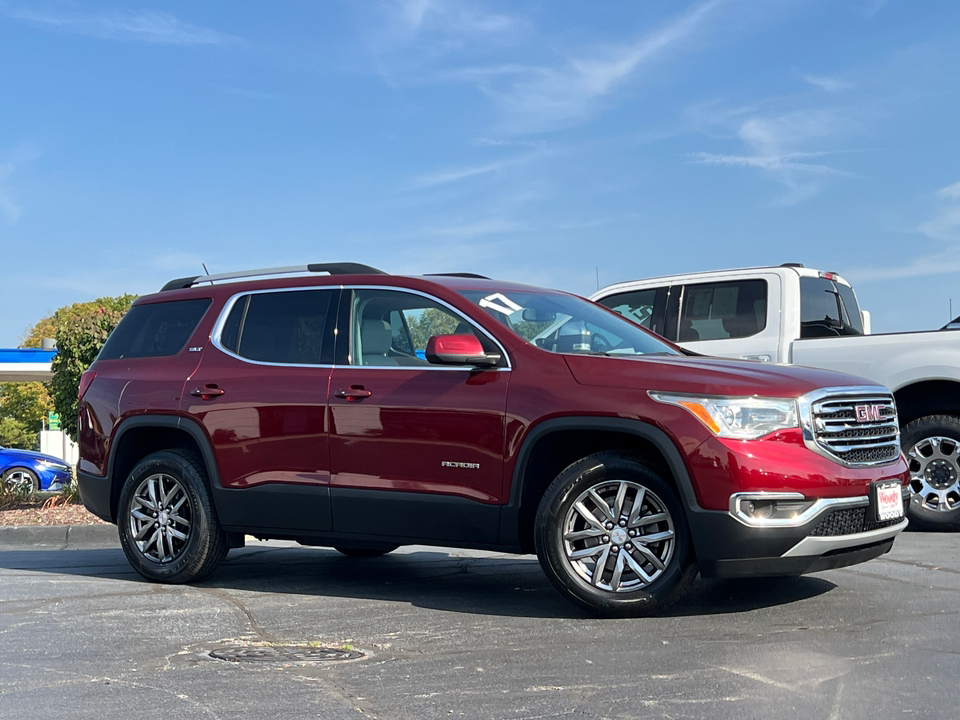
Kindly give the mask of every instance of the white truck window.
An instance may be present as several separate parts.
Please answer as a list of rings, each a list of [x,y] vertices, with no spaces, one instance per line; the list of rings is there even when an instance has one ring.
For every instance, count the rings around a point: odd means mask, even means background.
[[[687,342],[750,337],[762,331],[766,326],[768,283],[761,279],[750,279],[733,281],[685,285],[679,325],[678,342]]]
[[[861,316],[853,291],[849,286],[823,277],[800,277],[801,305],[801,338],[828,337],[864,334]]]

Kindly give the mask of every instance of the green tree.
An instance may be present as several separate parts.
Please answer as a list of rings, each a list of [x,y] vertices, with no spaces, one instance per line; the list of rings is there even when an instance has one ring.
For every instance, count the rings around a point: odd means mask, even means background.
[[[50,384],[51,393],[56,411],[60,416],[63,430],[73,439],[77,439],[78,408],[77,403],[80,377],[93,361],[110,333],[130,307],[137,296],[130,294],[112,298],[106,297],[85,303],[79,303],[59,309],[54,315],[58,353],[54,358],[52,366],[54,377]]]
[[[43,427],[44,420],[53,408],[53,403],[45,383],[37,382],[0,384],[0,419],[6,421],[0,428],[0,445],[33,449],[38,447],[38,434]]]
[[[428,308],[416,315],[407,315],[407,322],[414,345],[414,350],[424,350],[430,337],[437,335],[453,334],[459,323],[459,319],[437,308]]]
[[[41,348],[43,338],[55,338],[57,326],[56,314],[44,318],[39,321],[31,328],[27,332],[21,343],[21,347],[28,348]]]
[[[38,443],[38,435],[30,430],[25,423],[15,418],[9,417],[0,417],[0,446],[33,450],[37,449]]]

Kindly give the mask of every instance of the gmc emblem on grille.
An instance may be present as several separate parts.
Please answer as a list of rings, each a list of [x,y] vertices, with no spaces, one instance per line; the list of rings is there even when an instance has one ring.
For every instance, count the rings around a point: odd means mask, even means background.
[[[863,404],[855,406],[856,419],[858,423],[873,422],[878,422],[884,419],[884,412],[885,406],[880,404]]]

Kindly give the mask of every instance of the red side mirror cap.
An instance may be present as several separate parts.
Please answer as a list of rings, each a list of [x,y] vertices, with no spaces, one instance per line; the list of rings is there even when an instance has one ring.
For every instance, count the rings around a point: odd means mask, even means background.
[[[430,337],[426,347],[425,356],[429,363],[437,364],[481,366],[494,366],[500,361],[500,355],[495,353],[486,353],[479,339],[474,334],[454,334],[452,335],[438,335]]]

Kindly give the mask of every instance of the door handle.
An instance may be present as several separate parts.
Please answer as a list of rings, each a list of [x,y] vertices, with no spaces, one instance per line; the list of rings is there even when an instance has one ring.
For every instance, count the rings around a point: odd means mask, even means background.
[[[339,390],[334,393],[334,396],[338,398],[345,399],[349,402],[355,402],[372,396],[372,392],[368,390],[364,389],[362,385],[352,385],[348,390]]]
[[[210,400],[216,397],[224,395],[225,391],[214,384],[204,385],[204,388],[196,388],[191,391],[190,394],[195,397],[199,397],[204,400]]]

